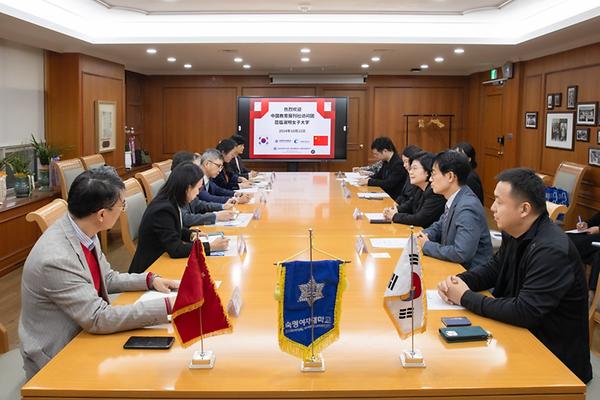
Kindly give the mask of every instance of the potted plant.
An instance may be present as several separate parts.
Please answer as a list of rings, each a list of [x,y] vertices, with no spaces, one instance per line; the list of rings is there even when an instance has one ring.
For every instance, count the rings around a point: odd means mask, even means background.
[[[7,175],[5,171],[6,167],[6,166],[10,165],[10,161],[13,156],[14,155],[10,155],[3,159],[0,159],[0,206],[5,201],[7,192],[7,187],[6,183]]]
[[[17,198],[29,197],[33,189],[31,183],[30,172],[27,161],[23,157],[23,156],[15,152],[14,154],[8,162],[14,174],[15,180],[15,187],[14,185],[15,193]]]
[[[39,174],[38,181],[40,188],[40,190],[49,190],[49,165],[53,158],[59,155],[59,151],[50,147],[45,141],[37,141],[33,134],[31,136],[31,144],[34,150],[39,161],[39,166],[38,170]]]

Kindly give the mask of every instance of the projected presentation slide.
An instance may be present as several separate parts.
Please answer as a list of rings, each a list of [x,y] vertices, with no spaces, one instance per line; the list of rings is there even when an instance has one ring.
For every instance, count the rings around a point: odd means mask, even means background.
[[[336,98],[252,98],[250,102],[249,135],[249,158],[274,159],[312,159],[329,159],[335,157],[335,124]]]

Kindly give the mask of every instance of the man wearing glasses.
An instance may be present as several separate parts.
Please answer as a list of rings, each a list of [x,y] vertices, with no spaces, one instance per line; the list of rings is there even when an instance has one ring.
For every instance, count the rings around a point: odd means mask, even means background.
[[[98,232],[112,228],[127,205],[123,198],[124,184],[111,167],[100,167],[82,173],[74,180],[69,191],[68,204],[68,213],[48,228],[33,247],[24,265],[21,286],[22,305],[19,332],[25,372],[28,380],[47,363],[74,337],[82,330],[92,333],[105,334],[168,322],[167,316],[171,311],[174,298],[159,299],[127,305],[116,306],[110,305],[109,294],[127,291],[154,290],[168,293],[179,285],[174,281],[164,279],[152,273],[128,274],[114,271],[101,250],[97,236]]]
[[[215,149],[207,149],[201,156],[199,165],[204,174],[204,190],[202,190],[198,196],[200,200],[211,202],[224,203],[233,198],[233,202],[242,204],[248,202],[251,197],[247,194],[237,194],[232,190],[224,188],[216,184],[213,180],[220,172],[224,167],[224,161],[221,152]]]

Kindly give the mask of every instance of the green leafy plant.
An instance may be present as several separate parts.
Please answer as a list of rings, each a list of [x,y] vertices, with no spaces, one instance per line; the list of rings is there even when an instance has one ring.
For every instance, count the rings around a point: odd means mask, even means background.
[[[31,136],[31,144],[33,147],[36,154],[40,161],[40,165],[49,165],[52,158],[57,156],[61,153],[56,149],[54,149],[48,145],[46,141],[37,141],[33,134]]]
[[[27,160],[19,153],[13,153],[10,158],[8,162],[13,172],[16,177],[23,177],[31,174],[31,172],[28,167],[29,167]]]

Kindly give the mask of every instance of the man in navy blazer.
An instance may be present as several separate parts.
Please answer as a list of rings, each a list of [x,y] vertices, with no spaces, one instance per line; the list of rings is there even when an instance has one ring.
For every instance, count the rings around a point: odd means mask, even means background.
[[[435,159],[430,180],[434,192],[442,195],[447,199],[445,213],[430,227],[422,231],[417,237],[425,255],[444,260],[459,263],[466,269],[486,264],[493,255],[491,240],[485,212],[479,199],[465,183],[471,169],[467,158],[463,154],[450,150],[438,154]]]
[[[221,152],[215,149],[207,149],[202,155],[198,164],[204,174],[204,190],[201,190],[198,196],[199,199],[208,202],[226,204],[230,199],[235,198],[234,203],[246,203],[250,200],[250,196],[247,194],[243,194],[237,197],[233,190],[227,189],[220,186],[212,180],[224,167],[224,161]]]

